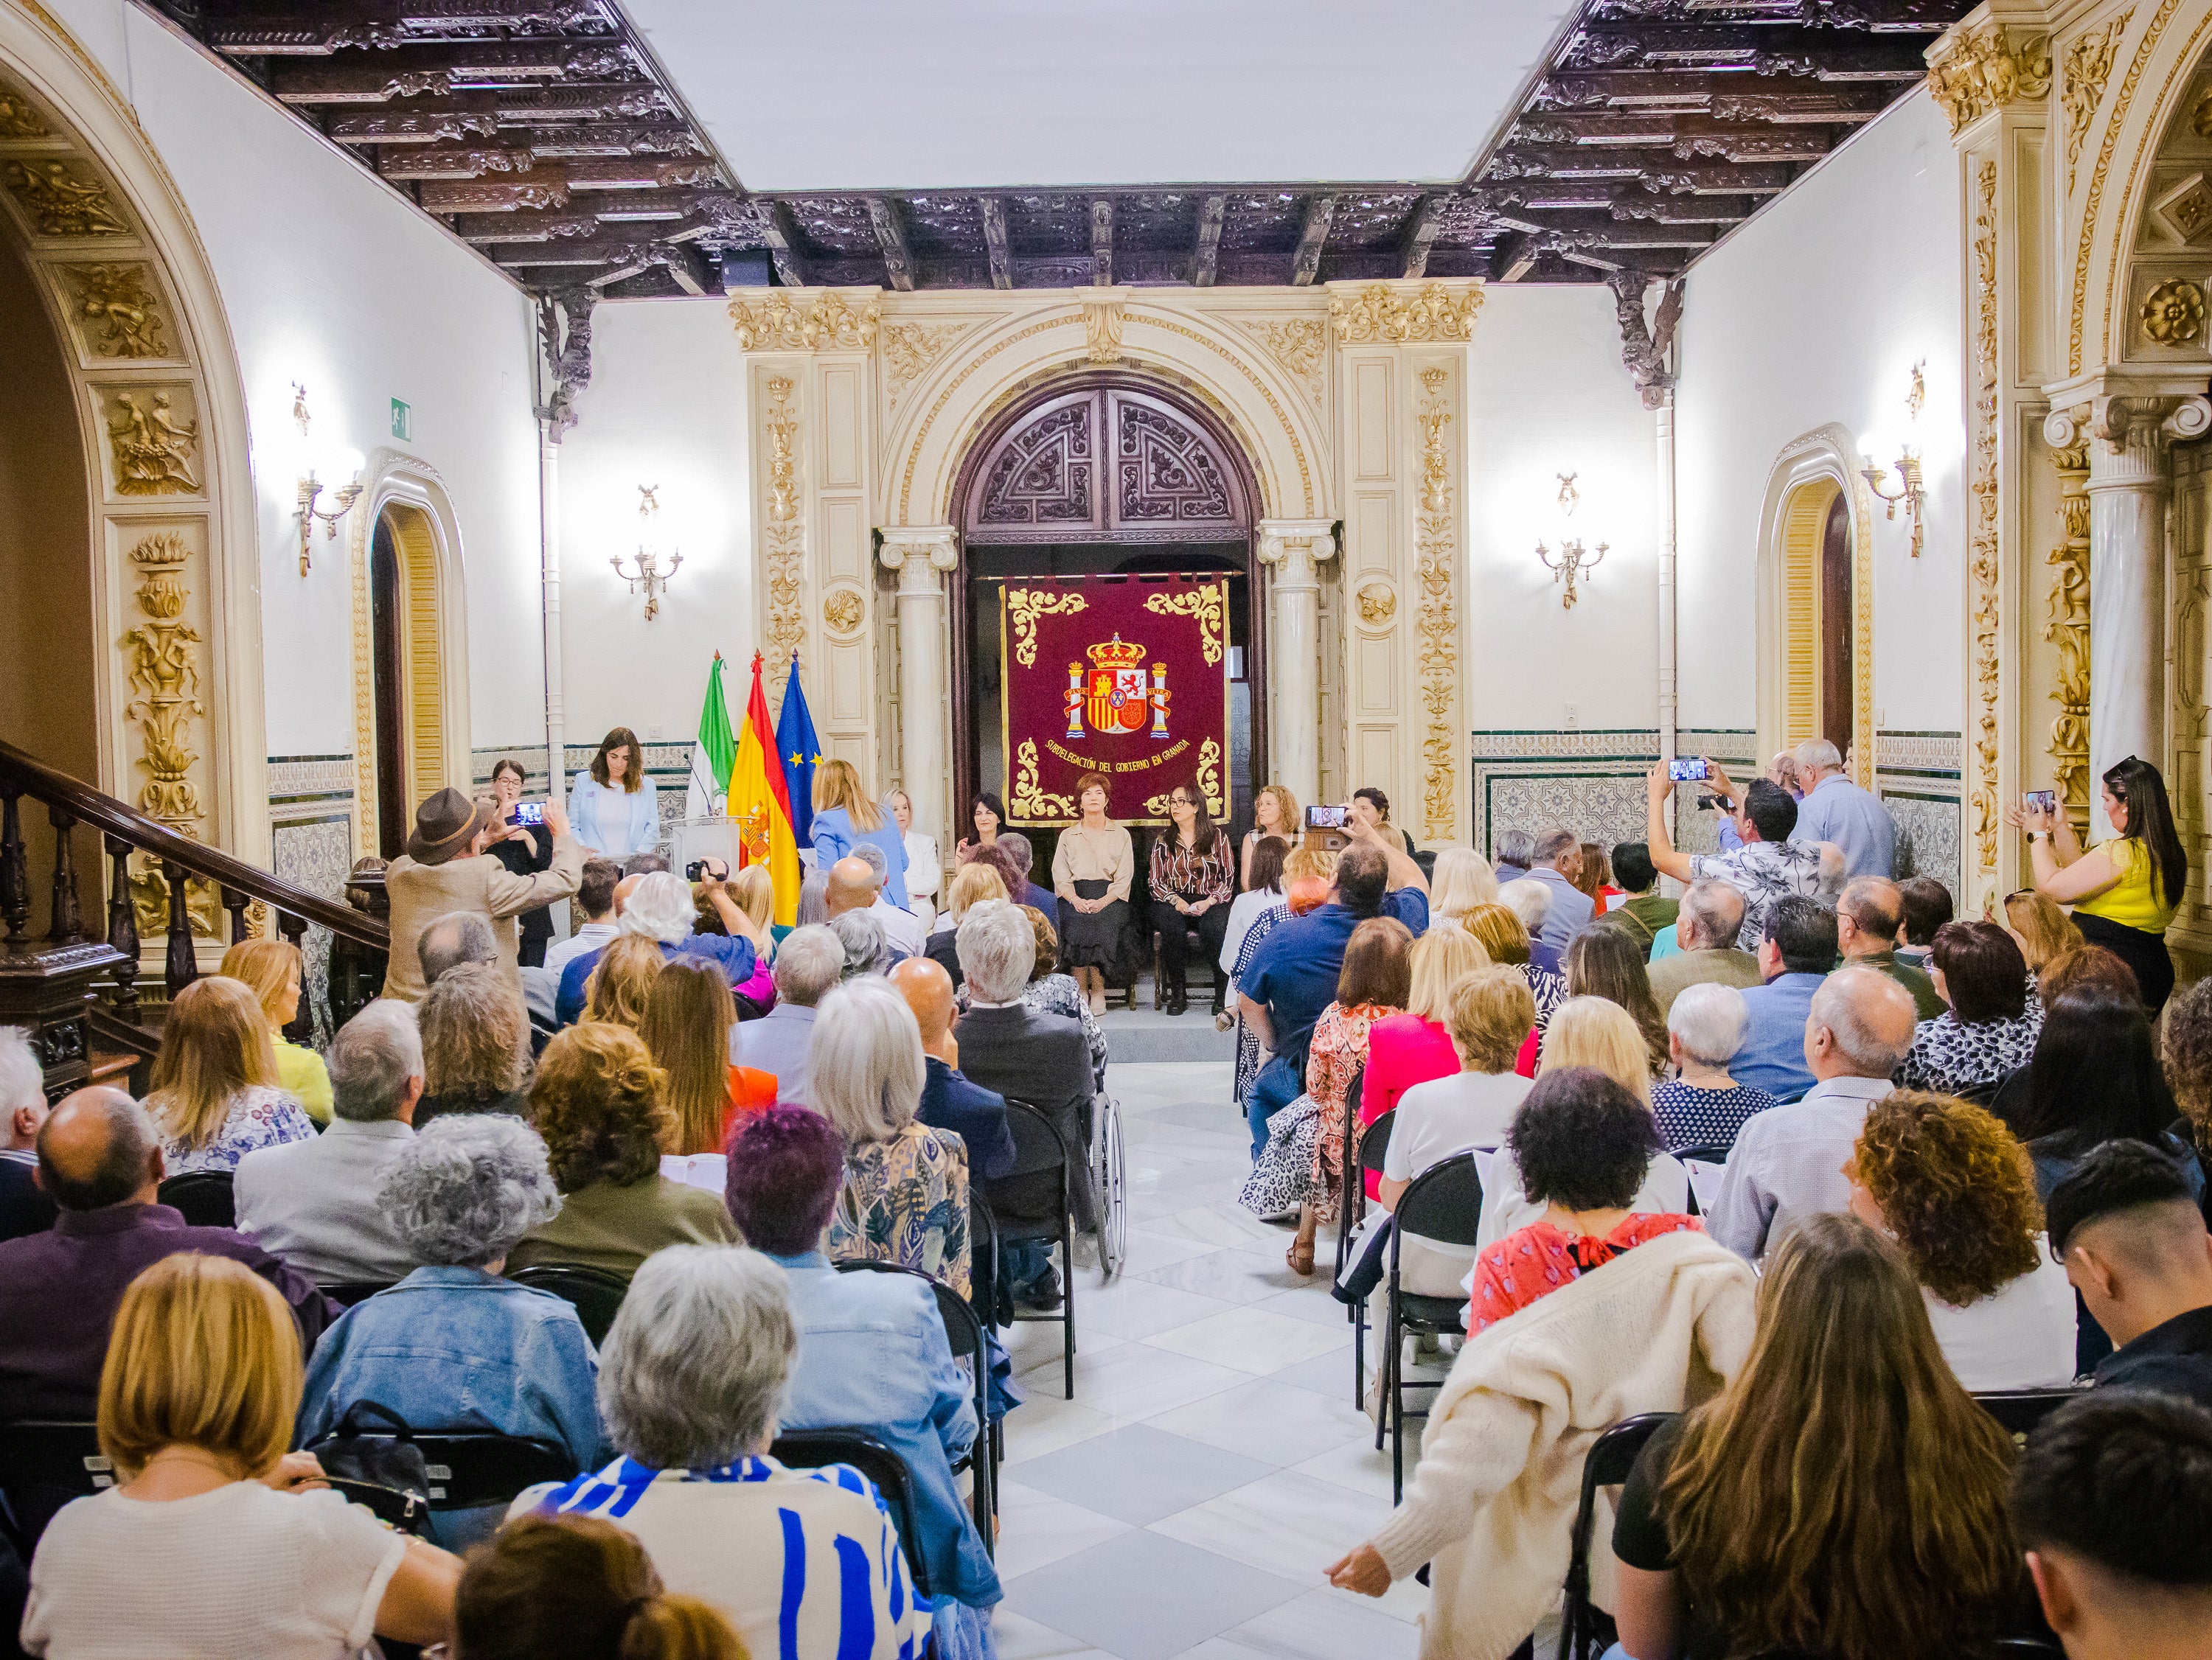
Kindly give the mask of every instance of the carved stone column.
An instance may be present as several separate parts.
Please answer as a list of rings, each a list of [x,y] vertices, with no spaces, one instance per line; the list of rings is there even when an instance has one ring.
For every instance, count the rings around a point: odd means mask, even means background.
[[[884,568],[898,577],[896,599],[902,718],[898,781],[912,802],[915,826],[937,837],[941,851],[949,852],[956,839],[947,818],[946,777],[947,648],[945,577],[957,566],[957,531],[946,527],[884,529],[878,558]]]
[[[1301,803],[1313,803],[1320,792],[1320,561],[1334,557],[1337,547],[1329,522],[1271,519],[1259,524],[1259,560],[1273,570],[1270,660],[1272,734],[1270,780],[1286,785]]]

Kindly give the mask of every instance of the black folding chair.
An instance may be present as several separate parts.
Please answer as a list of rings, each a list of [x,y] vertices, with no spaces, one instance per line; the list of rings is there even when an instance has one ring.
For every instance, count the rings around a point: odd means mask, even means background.
[[[574,1306],[586,1333],[595,1346],[604,1342],[629,1287],[627,1280],[607,1271],[578,1265],[544,1264],[511,1270],[505,1275],[514,1282],[558,1296]]]
[[[1356,1199],[1364,1215],[1364,1190],[1357,1176],[1363,1132],[1358,1116],[1364,1096],[1364,1064],[1355,1072],[1347,1088],[1345,1112],[1345,1149],[1340,1172],[1340,1199],[1339,1227],[1337,1231],[1335,1274],[1341,1275],[1349,1233],[1358,1220],[1352,1210]]]
[[[2069,1386],[2047,1389],[1978,1393],[1972,1398],[2017,1440],[2024,1440],[2055,1410],[2088,1392],[2085,1389]]]
[[[157,1192],[158,1203],[180,1211],[190,1226],[234,1228],[236,1220],[233,1172],[226,1171],[207,1171],[173,1176],[161,1182]]]
[[[1725,1165],[1729,1149],[1717,1145],[1699,1145],[1673,1151],[1671,1156],[1684,1164],[1686,1177],[1691,1175],[1686,1167],[1690,1160],[1709,1164]],[[1686,1185],[1686,1214],[1694,1216],[1703,1215],[1702,1208],[1692,1177]]]
[[[326,1284],[320,1287],[325,1294],[344,1307],[352,1307],[380,1292],[392,1288],[398,1281],[351,1281]]]
[[[1473,1151],[1455,1154],[1424,1170],[1399,1197],[1389,1249],[1385,1342],[1381,1360],[1383,1372],[1382,1405],[1392,1445],[1395,1504],[1402,1497],[1404,1403],[1402,1347],[1405,1336],[1460,1335],[1464,1298],[1407,1293],[1400,1288],[1401,1250],[1408,1232],[1427,1242],[1474,1248],[1477,1241],[1483,1191]],[[1441,1384],[1423,1384],[1414,1386],[1437,1390]],[[1411,1415],[1425,1419],[1425,1410]]]
[[[951,1352],[969,1364],[974,1384],[973,1396],[976,1418],[976,1439],[969,1455],[952,1465],[955,1475],[963,1469],[973,1469],[973,1511],[975,1524],[988,1554],[994,1554],[995,1470],[989,1432],[989,1354],[984,1328],[966,1300],[941,1281],[902,1264],[871,1261],[853,1261],[836,1263],[839,1272],[870,1272],[911,1275],[931,1287]]]
[[[458,1430],[353,1433],[348,1424],[345,1433],[329,1435],[304,1449],[311,1452],[337,1441],[374,1440],[410,1443],[421,1451],[425,1463],[429,1509],[434,1513],[506,1506],[530,1487],[567,1481],[579,1473],[574,1457],[553,1443],[488,1431]]]
[[[1676,1415],[1654,1412],[1621,1420],[1600,1433],[1586,1455],[1565,1586],[1559,1660],[1590,1660],[1613,1639],[1600,1639],[1597,1611],[1590,1601],[1590,1562],[1597,1488],[1625,1483],[1639,1453],[1650,1437]]]
[[[0,1501],[4,1501],[9,1530],[24,1561],[29,1562],[46,1525],[65,1504],[116,1484],[112,1463],[100,1450],[96,1426],[91,1422],[26,1421],[0,1427]]]
[[[1364,1174],[1371,1172],[1380,1177],[1395,1123],[1395,1109],[1380,1116],[1367,1126],[1359,1141],[1357,1159],[1346,1156],[1338,1251],[1340,1277],[1342,1273],[1351,1227],[1343,1219],[1357,1220],[1355,1208],[1364,1215]],[[1347,1311],[1354,1328],[1354,1408],[1361,1407],[1364,1375],[1364,1342],[1366,1328],[1366,1306],[1364,1300],[1351,1304]],[[1364,1068],[1360,1081],[1364,1090]]]
[[[927,1567],[921,1554],[912,1475],[899,1456],[869,1429],[860,1427],[829,1427],[780,1433],[770,1447],[770,1456],[786,1466],[796,1469],[843,1464],[854,1468],[874,1485],[890,1510],[915,1591],[924,1597],[930,1596]]]
[[[1027,1177],[1050,1176],[1057,1178],[1058,1194],[1054,1216],[1028,1222],[996,1221],[995,1230],[999,1247],[1018,1243],[1059,1243],[1061,1247],[1062,1308],[1058,1313],[1013,1310],[1012,1318],[1018,1322],[1061,1323],[1064,1331],[1064,1390],[1066,1398],[1073,1399],[1076,1332],[1074,1320],[1073,1223],[1070,1182],[1082,1167],[1075,1161],[1062,1135],[1040,1109],[1009,1097],[1006,1105],[1017,1154],[1012,1168],[989,1184],[993,1190],[1003,1190],[1005,1184]]]

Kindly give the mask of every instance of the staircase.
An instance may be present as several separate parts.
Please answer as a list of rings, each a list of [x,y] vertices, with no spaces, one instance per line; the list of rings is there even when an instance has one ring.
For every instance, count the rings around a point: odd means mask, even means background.
[[[258,913],[296,947],[312,923],[332,933],[329,1012],[335,1028],[380,992],[389,941],[380,871],[349,878],[346,904],[324,899],[185,836],[12,746],[0,742],[0,1024],[27,1028],[40,1052],[49,1099],[94,1083],[114,1082],[143,1094],[167,1003],[199,976],[189,906],[191,885],[217,889],[232,944],[254,936]],[[24,798],[44,806],[54,834],[46,934],[30,937],[33,881],[20,817]],[[142,946],[132,887],[135,856],[139,888],[166,894],[167,912],[161,992],[158,999],[141,991]],[[71,839],[80,825],[100,834],[107,884],[105,935],[88,930]],[[304,995],[299,1014],[284,1034],[297,1043],[310,1040],[313,1021]]]

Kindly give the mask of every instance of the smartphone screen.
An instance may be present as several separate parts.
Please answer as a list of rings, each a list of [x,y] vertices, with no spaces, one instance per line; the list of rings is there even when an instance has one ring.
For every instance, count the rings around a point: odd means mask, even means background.
[[[2056,796],[2054,791],[2027,791],[2025,798],[2029,807],[2046,813],[2056,812]]]
[[[1340,806],[1310,806],[1306,810],[1306,828],[1339,830],[1343,828],[1346,821],[1347,809]]]
[[[517,803],[515,810],[515,821],[521,824],[541,825],[544,822],[545,805],[542,803],[522,802]]]
[[[1702,780],[1709,777],[1709,768],[1703,759],[1672,759],[1668,764],[1668,777],[1675,782]]]

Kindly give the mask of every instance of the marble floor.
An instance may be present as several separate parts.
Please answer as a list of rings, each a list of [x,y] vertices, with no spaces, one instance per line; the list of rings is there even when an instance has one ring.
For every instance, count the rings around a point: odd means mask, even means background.
[[[1011,1344],[1027,1401],[1007,1417],[999,1565],[1007,1589],[994,1627],[1003,1660],[1114,1656],[1115,1660],[1406,1660],[1415,1653],[1424,1588],[1407,1582],[1378,1602],[1329,1587],[1322,1571],[1383,1521],[1390,1508],[1390,1465],[1351,1397],[1351,1330],[1322,1274],[1301,1281],[1284,1262],[1288,1230],[1255,1221],[1235,1201],[1249,1163],[1249,1135],[1231,1101],[1228,1064],[1114,1063],[1108,1082],[1124,1114],[1131,1206],[1128,1267],[1103,1289],[1096,1269],[1077,1269],[1075,1400],[1065,1400],[1059,1326],[1019,1325]]]

